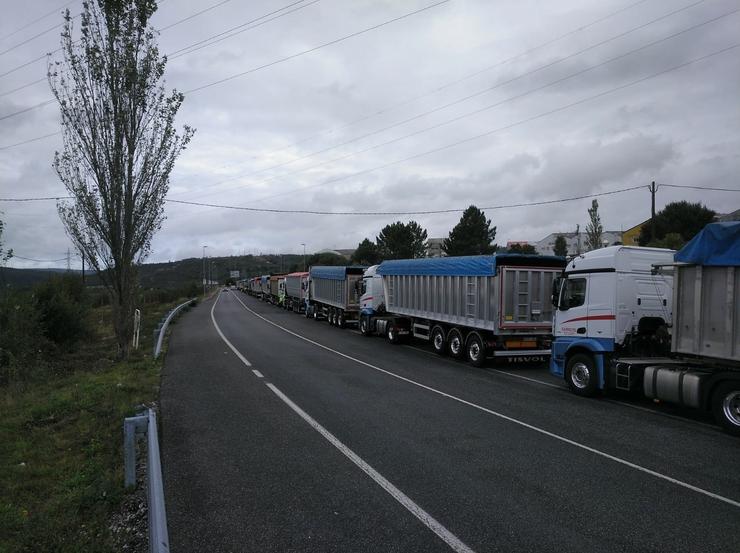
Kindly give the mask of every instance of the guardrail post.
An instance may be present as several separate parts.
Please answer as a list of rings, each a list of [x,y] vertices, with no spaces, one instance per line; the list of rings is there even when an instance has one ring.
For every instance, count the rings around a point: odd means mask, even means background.
[[[135,435],[138,433],[144,433],[147,429],[148,416],[144,414],[133,417],[124,418],[124,482],[126,489],[136,484],[136,450]]]

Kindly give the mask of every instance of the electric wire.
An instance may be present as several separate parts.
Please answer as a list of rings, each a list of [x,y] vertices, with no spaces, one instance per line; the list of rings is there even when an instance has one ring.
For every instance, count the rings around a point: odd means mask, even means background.
[[[65,257],[59,259],[47,260],[43,260],[24,257],[14,254],[11,259],[17,259],[27,261],[43,263],[60,262],[65,261],[69,258]],[[78,255],[70,253],[70,257],[78,257]]]
[[[382,165],[354,173],[332,178],[316,184],[297,188],[277,194],[260,198],[254,201],[262,201],[330,184],[358,176],[367,174],[412,160],[417,159],[486,137],[566,110],[593,100],[636,85],[657,77],[683,68],[735,49],[740,47],[740,42],[726,47],[648,75],[639,78],[626,83],[583,98],[500,127],[441,146],[386,163]]]
[[[293,171],[270,177],[251,184],[256,185],[301,173],[361,154],[418,135],[483,112],[542,90],[603,66],[645,49],[666,41],[739,12],[740,8],[677,32],[591,66],[527,91],[439,123],[364,149],[337,157]],[[578,51],[525,72],[489,87],[453,101],[348,140],[260,170],[222,180],[210,185],[215,186],[295,163],[381,133],[461,103],[489,92],[572,58],[617,39],[698,4],[699,2],[677,10],[612,37],[589,46]],[[216,191],[210,194],[221,193]],[[221,191],[235,188],[231,187]]]
[[[0,37],[0,41],[2,41],[13,36],[18,33],[30,27],[36,23],[52,15],[59,13],[60,10],[76,2],[78,0],[73,0],[41,16],[22,26],[9,34]]]
[[[232,0],[223,0],[191,15],[160,28],[159,31],[167,30],[176,26],[192,19],[215,9],[231,1]]]

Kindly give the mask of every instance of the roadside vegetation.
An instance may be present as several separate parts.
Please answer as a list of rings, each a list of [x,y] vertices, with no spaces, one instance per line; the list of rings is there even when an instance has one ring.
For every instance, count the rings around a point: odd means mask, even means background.
[[[139,405],[150,405],[158,399],[161,361],[152,361],[152,334],[157,323],[168,310],[182,301],[193,289],[140,292],[136,302],[142,313],[140,346],[125,362],[119,359],[110,306],[104,293],[98,289],[85,289],[77,277],[55,277],[28,291],[19,291],[6,287],[0,292],[0,552],[43,551],[120,551],[128,536],[112,534],[111,520],[120,510],[127,493],[123,487],[122,423],[124,417],[134,415]]]

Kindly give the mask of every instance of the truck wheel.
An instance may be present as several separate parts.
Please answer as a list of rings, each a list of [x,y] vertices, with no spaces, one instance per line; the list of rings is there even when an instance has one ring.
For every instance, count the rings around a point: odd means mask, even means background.
[[[435,326],[432,330],[430,337],[433,349],[436,353],[443,356],[447,354],[447,345],[445,337],[444,329],[439,326]]]
[[[596,365],[593,356],[583,353],[579,353],[571,356],[567,361],[565,373],[565,379],[571,391],[580,396],[589,397],[594,396],[597,390],[598,379]]]
[[[336,316],[336,325],[340,328],[344,328],[345,322],[344,317],[344,313],[341,311],[339,311]]]
[[[360,319],[359,328],[360,331],[363,336],[371,336],[370,325],[370,320],[368,315],[362,315]]]
[[[396,345],[400,343],[400,337],[396,326],[392,324],[388,324],[386,334],[388,342],[392,344]]]
[[[726,432],[740,437],[740,382],[734,381],[729,381],[719,385],[712,396],[712,410],[716,421]]]
[[[462,358],[465,353],[464,342],[461,332],[456,328],[452,328],[449,332],[447,340],[448,344],[448,351],[451,356],[456,359]]]
[[[476,367],[481,367],[485,364],[486,354],[485,347],[483,341],[477,332],[471,332],[468,337],[466,343],[466,355],[469,363]]]
[[[332,308],[329,313],[328,320],[330,325],[334,326],[335,324],[335,317],[336,313],[334,309]]]
[[[314,306],[312,311],[312,315],[314,320],[317,321],[319,320],[319,315],[318,308]]]

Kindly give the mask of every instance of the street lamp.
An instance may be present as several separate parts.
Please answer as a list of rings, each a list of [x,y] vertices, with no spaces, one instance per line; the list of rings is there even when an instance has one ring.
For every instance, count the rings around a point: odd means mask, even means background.
[[[303,245],[303,250],[304,272],[306,272],[306,245],[305,243],[301,243],[302,247]]]

